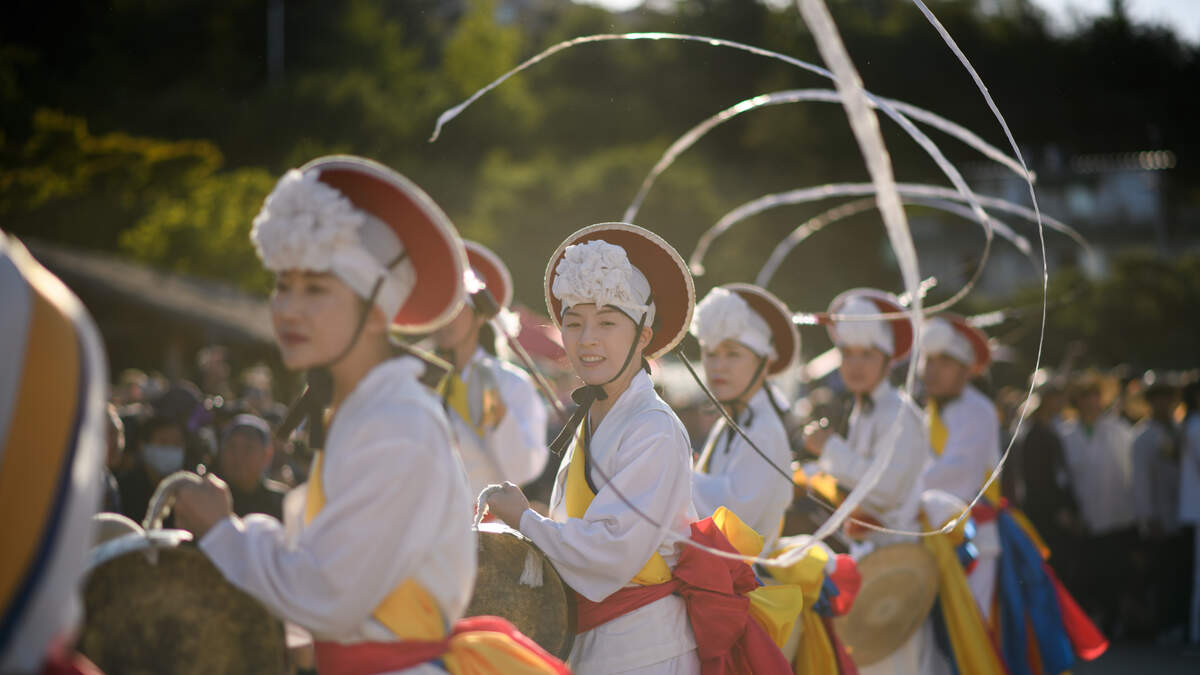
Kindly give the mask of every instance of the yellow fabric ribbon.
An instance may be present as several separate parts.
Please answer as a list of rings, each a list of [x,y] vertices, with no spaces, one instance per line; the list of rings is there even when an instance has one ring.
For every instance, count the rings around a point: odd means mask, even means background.
[[[795,621],[807,603],[805,590],[794,583],[768,586],[761,586],[747,594],[750,604],[749,611],[751,616],[768,634],[779,647],[783,647],[791,634]],[[758,557],[762,551],[764,540],[754,529],[747,525],[734,513],[722,505],[712,516],[713,522],[740,555]]]
[[[982,675],[1004,675],[1006,671],[993,645],[966,580],[961,564],[955,552],[952,537],[945,534],[935,534],[921,539],[924,546],[934,556],[938,570],[938,601],[944,617],[958,672]],[[927,519],[922,516],[923,527],[928,531],[929,525]]]
[[[458,373],[452,372],[446,375],[439,386],[439,393],[447,403],[476,435],[482,438],[484,434],[484,430],[474,422],[470,413],[469,400],[469,389],[467,385]]]
[[[596,495],[588,485],[586,475],[586,444],[582,430],[577,436],[566,478],[564,497],[568,518],[583,518]],[[634,584],[646,586],[659,584],[672,580],[672,571],[660,554],[655,552],[632,580]],[[584,424],[588,423],[585,419]]]
[[[815,546],[809,549],[804,558],[784,568],[770,568],[773,578],[802,589],[804,610],[800,613],[801,628],[800,639],[792,664],[796,675],[837,675],[840,671],[837,656],[823,621],[813,608],[818,601],[826,575],[825,570],[829,557],[825,549]],[[796,547],[790,546],[773,551],[770,557],[777,557]]]
[[[932,397],[928,403],[928,431],[932,449],[937,457],[941,457],[945,450],[949,435],[949,431],[941,417],[938,403]],[[994,481],[985,489],[984,496],[993,504],[998,505],[1002,495],[1000,481]],[[981,488],[990,476],[991,471],[986,471],[981,482]]]

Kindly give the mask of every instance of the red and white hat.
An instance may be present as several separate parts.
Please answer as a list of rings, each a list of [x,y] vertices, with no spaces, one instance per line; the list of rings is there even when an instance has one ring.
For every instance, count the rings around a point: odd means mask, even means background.
[[[943,313],[927,319],[921,338],[921,352],[925,355],[944,354],[957,360],[968,367],[972,375],[982,374],[991,363],[991,354],[986,334],[978,328],[970,325],[964,317],[955,314]]]
[[[830,317],[837,316],[870,316],[880,314],[905,313],[905,309],[896,296],[881,290],[868,288],[857,288],[840,293],[831,303],[828,312],[819,320],[826,325],[829,336],[836,346],[874,347],[890,355],[893,360],[900,360],[908,355],[913,345],[913,328],[910,318],[862,320],[851,319],[836,321]]]
[[[392,328],[401,333],[425,333],[437,329],[454,317],[464,302],[464,272],[467,263],[463,244],[450,220],[425,192],[399,173],[368,159],[350,156],[330,156],[317,159],[284,175],[266,200],[254,223],[251,237],[266,268],[277,272],[294,268],[335,274],[365,300],[375,294],[375,303],[392,321]]]
[[[736,340],[760,356],[768,359],[767,373],[774,376],[794,364],[799,351],[800,339],[790,311],[785,304],[774,295],[759,286],[743,283],[732,283],[713,288],[697,306],[690,330],[702,344],[715,345],[726,339]]]
[[[514,286],[511,274],[508,268],[504,263],[494,252],[477,242],[465,240],[464,244],[470,269],[476,277],[490,293],[501,309],[508,308],[511,304],[514,293]]]
[[[41,672],[49,646],[66,643],[76,631],[83,608],[77,591],[87,565],[93,534],[92,517],[101,503],[100,477],[106,454],[108,372],[105,355],[97,329],[79,300],[17,241],[0,233],[0,305],[4,308],[6,324],[0,335],[0,490],[0,506],[10,519],[0,533],[0,672]]]
[[[551,256],[544,278],[544,288],[547,307],[556,327],[560,328],[563,311],[580,303],[616,307],[638,322],[645,313],[647,326],[655,326],[653,337],[645,351],[646,359],[658,358],[675,347],[687,332],[695,305],[695,292],[691,274],[679,253],[659,236],[641,227],[625,223],[602,223],[583,228],[568,237]]]

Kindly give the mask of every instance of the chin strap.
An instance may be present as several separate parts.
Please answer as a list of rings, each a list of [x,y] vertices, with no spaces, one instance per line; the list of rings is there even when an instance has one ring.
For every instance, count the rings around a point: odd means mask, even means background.
[[[637,324],[634,339],[619,370],[610,380],[598,385],[585,385],[574,390],[571,395],[578,407],[571,415],[562,429],[549,446],[550,451],[557,455],[561,455],[588,414],[592,405],[595,401],[608,399],[608,395],[604,387],[620,378],[634,357],[641,334],[646,322],[648,313],[644,311]],[[642,368],[649,372],[648,364],[643,358],[642,363]],[[649,305],[652,301],[652,296],[644,304]]]

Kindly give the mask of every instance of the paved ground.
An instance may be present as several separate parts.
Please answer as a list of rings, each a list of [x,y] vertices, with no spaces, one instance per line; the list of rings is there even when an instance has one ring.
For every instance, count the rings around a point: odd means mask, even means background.
[[[1104,656],[1094,662],[1080,665],[1072,671],[1077,675],[1112,675],[1132,673],[1138,675],[1200,675],[1200,648],[1193,647],[1189,648],[1177,646],[1161,646],[1150,644],[1121,644],[1113,646]]]

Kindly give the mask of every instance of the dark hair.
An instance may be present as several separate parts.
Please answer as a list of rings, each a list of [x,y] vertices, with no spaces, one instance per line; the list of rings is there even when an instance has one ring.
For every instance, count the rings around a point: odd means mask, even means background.
[[[140,424],[137,430],[137,444],[139,448],[160,429],[170,427],[175,427],[180,433],[186,441],[188,436],[186,426],[175,418],[160,414],[155,414]]]
[[[1186,385],[1183,389],[1182,396],[1185,407],[1189,414],[1200,411],[1200,380],[1196,380]]]

